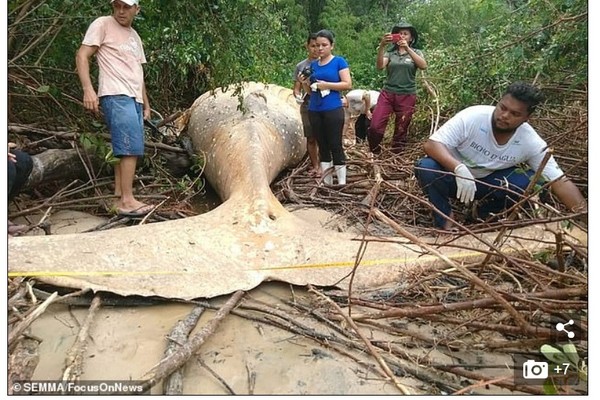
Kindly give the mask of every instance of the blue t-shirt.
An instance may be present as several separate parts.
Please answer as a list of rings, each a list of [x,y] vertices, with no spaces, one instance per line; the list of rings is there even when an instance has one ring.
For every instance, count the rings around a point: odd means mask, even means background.
[[[335,56],[327,64],[320,66],[318,60],[312,62],[311,66],[312,68],[311,82],[314,82],[318,80],[329,82],[341,82],[339,71],[350,67],[347,62],[343,57]],[[320,90],[311,93],[309,107],[309,111],[328,111],[342,107],[341,95],[339,91],[331,90],[327,96],[323,97],[322,98]]]

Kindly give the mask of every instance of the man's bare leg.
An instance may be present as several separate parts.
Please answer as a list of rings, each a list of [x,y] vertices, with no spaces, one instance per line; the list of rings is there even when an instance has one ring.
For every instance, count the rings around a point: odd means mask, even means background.
[[[137,200],[136,200],[133,194],[133,183],[137,162],[137,156],[122,156],[119,164],[115,168],[115,194],[118,195],[120,194],[120,198],[117,203],[117,208],[121,211],[145,211],[144,207],[151,207]]]
[[[114,193],[119,199],[121,196],[121,179],[120,166],[120,162],[114,165],[114,172],[115,182],[114,181],[115,188]]]
[[[318,172],[320,169],[318,149],[318,145],[317,140],[313,137],[307,137],[307,149],[309,156],[309,157],[311,164],[311,169]]]

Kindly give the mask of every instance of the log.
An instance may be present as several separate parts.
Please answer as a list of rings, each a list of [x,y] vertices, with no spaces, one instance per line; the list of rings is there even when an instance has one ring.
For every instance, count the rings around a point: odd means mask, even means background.
[[[88,180],[87,171],[82,161],[79,151],[76,149],[50,149],[32,156],[33,162],[33,169],[23,189],[35,187],[42,183],[65,180],[70,181],[77,179],[81,179]],[[102,164],[103,160],[95,154],[86,154],[95,170],[99,170]],[[83,158],[87,156],[82,154]]]
[[[50,171],[44,173],[44,180],[50,180],[82,178],[87,176],[86,171],[81,162],[75,160],[80,157],[70,153],[77,151],[73,149],[57,149],[53,148],[35,156],[41,158],[42,166],[49,165],[45,169]],[[165,169],[175,177],[182,177],[193,164],[190,154],[191,149],[183,148],[162,143],[146,140],[144,143],[146,155],[151,156],[158,154],[165,160]],[[78,142],[81,136],[80,132],[62,131],[53,131],[29,125],[13,124],[8,124],[8,132],[13,134],[36,138],[43,138],[44,144],[53,147],[60,146],[59,141],[68,142]],[[90,158],[96,170],[105,162],[99,155],[90,152],[86,155]],[[108,144],[110,141],[110,133],[99,133],[95,135],[103,138]],[[42,180],[38,180],[27,184],[28,187],[33,187]],[[66,166],[69,171],[60,172],[60,165]],[[73,163],[59,161],[63,157],[73,161]],[[182,138],[181,142],[183,147],[187,146],[186,139]],[[67,154],[55,153],[57,151],[67,151]],[[48,151],[52,153],[41,156]],[[54,167],[55,162],[60,164]],[[66,174],[63,178],[60,173]]]

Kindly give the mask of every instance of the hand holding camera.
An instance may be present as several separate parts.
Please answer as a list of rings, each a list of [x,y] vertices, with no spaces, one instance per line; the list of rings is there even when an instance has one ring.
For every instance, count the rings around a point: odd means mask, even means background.
[[[320,90],[321,96],[322,97],[323,97],[327,96],[330,92],[330,90],[328,89],[319,89],[318,87],[318,83],[320,82],[315,82],[310,85],[312,91],[315,91]]]
[[[304,80],[309,79],[312,74],[312,69],[310,65],[305,66],[300,73],[300,78]]]

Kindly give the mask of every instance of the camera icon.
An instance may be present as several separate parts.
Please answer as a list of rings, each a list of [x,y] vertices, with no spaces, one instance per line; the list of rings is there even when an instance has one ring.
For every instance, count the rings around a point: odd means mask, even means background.
[[[524,379],[546,379],[548,376],[548,371],[549,367],[547,362],[538,362],[534,360],[528,360],[523,363],[522,370],[522,375]]]

